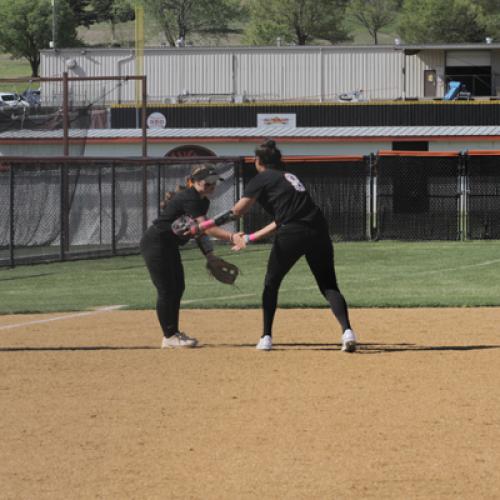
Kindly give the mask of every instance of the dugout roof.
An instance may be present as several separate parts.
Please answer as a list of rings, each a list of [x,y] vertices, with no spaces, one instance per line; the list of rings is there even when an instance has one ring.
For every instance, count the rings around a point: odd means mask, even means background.
[[[299,127],[295,128],[275,127],[229,128],[183,128],[147,129],[148,140],[165,142],[181,140],[212,141],[237,140],[242,142],[259,140],[265,137],[272,137],[277,139],[298,140],[305,142],[315,142],[340,140],[346,142],[373,139],[412,139],[437,140],[441,139],[452,140],[463,140],[469,138],[496,140],[500,139],[500,124],[491,126],[415,126],[393,127]],[[69,139],[79,139],[84,138],[88,141],[105,142],[133,142],[142,140],[142,129],[69,129]],[[0,143],[9,144],[20,142],[25,143],[61,140],[63,136],[63,129],[46,131],[34,130],[11,130],[0,133]]]

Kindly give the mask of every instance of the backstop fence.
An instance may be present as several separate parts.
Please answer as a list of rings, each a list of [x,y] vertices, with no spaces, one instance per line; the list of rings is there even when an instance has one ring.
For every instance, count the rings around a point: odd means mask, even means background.
[[[13,266],[17,264],[137,253],[141,234],[160,212],[160,205],[165,193],[183,184],[194,166],[201,163],[214,165],[224,180],[218,186],[210,208],[211,215],[227,210],[238,200],[255,171],[250,158],[94,158],[71,157],[40,158],[2,157],[0,161],[0,266]],[[376,155],[360,157],[287,158],[287,169],[301,179],[329,221],[330,233],[334,241],[357,241],[382,239],[427,240],[500,239],[500,152],[470,151],[466,153],[439,153],[381,152]],[[251,232],[268,223],[272,218],[256,205],[240,223],[231,223],[230,228]]]

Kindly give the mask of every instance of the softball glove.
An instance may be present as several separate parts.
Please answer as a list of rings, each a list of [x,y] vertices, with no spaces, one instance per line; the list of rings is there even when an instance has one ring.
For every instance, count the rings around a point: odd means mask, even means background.
[[[233,285],[235,281],[239,274],[239,268],[235,265],[221,258],[212,254],[207,257],[207,261],[206,265],[209,275],[213,277],[221,283]]]

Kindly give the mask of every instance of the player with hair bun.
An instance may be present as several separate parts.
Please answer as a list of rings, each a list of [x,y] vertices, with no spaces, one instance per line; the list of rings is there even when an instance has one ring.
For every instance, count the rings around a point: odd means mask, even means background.
[[[268,140],[255,150],[255,166],[258,173],[246,186],[243,196],[232,209],[233,216],[243,216],[256,201],[274,218],[273,222],[250,235],[236,236],[234,250],[243,249],[250,243],[275,233],[275,238],[269,257],[262,298],[263,316],[263,333],[256,347],[261,350],[272,350],[272,327],[276,309],[279,289],[283,279],[300,257],[305,257],[321,292],[328,302],[342,329],[342,350],[346,352],[356,351],[356,337],[350,325],[347,304],[339,289],[335,272],[333,247],[329,234],[327,222],[321,210],[316,206],[303,184],[295,175],[285,171],[280,151],[273,140]]]

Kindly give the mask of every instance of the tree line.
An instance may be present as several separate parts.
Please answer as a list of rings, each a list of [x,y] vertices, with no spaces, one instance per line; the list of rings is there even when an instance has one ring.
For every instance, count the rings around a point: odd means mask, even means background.
[[[16,58],[24,58],[29,61],[33,76],[38,76],[40,61],[39,50],[48,48],[51,40],[56,48],[80,46],[84,44],[78,37],[77,27],[103,22],[109,23],[113,34],[117,24],[134,19],[135,7],[139,1],[149,21],[148,30],[153,23],[170,46],[183,45],[194,35],[224,37],[231,33],[241,33],[244,43],[251,45],[274,45],[278,43],[295,45],[348,43],[352,41],[354,30],[366,30],[374,44],[378,44],[381,31],[389,27],[406,44],[434,43],[467,43],[482,42],[488,37],[500,39],[500,0],[136,0],[0,0],[0,49]]]

